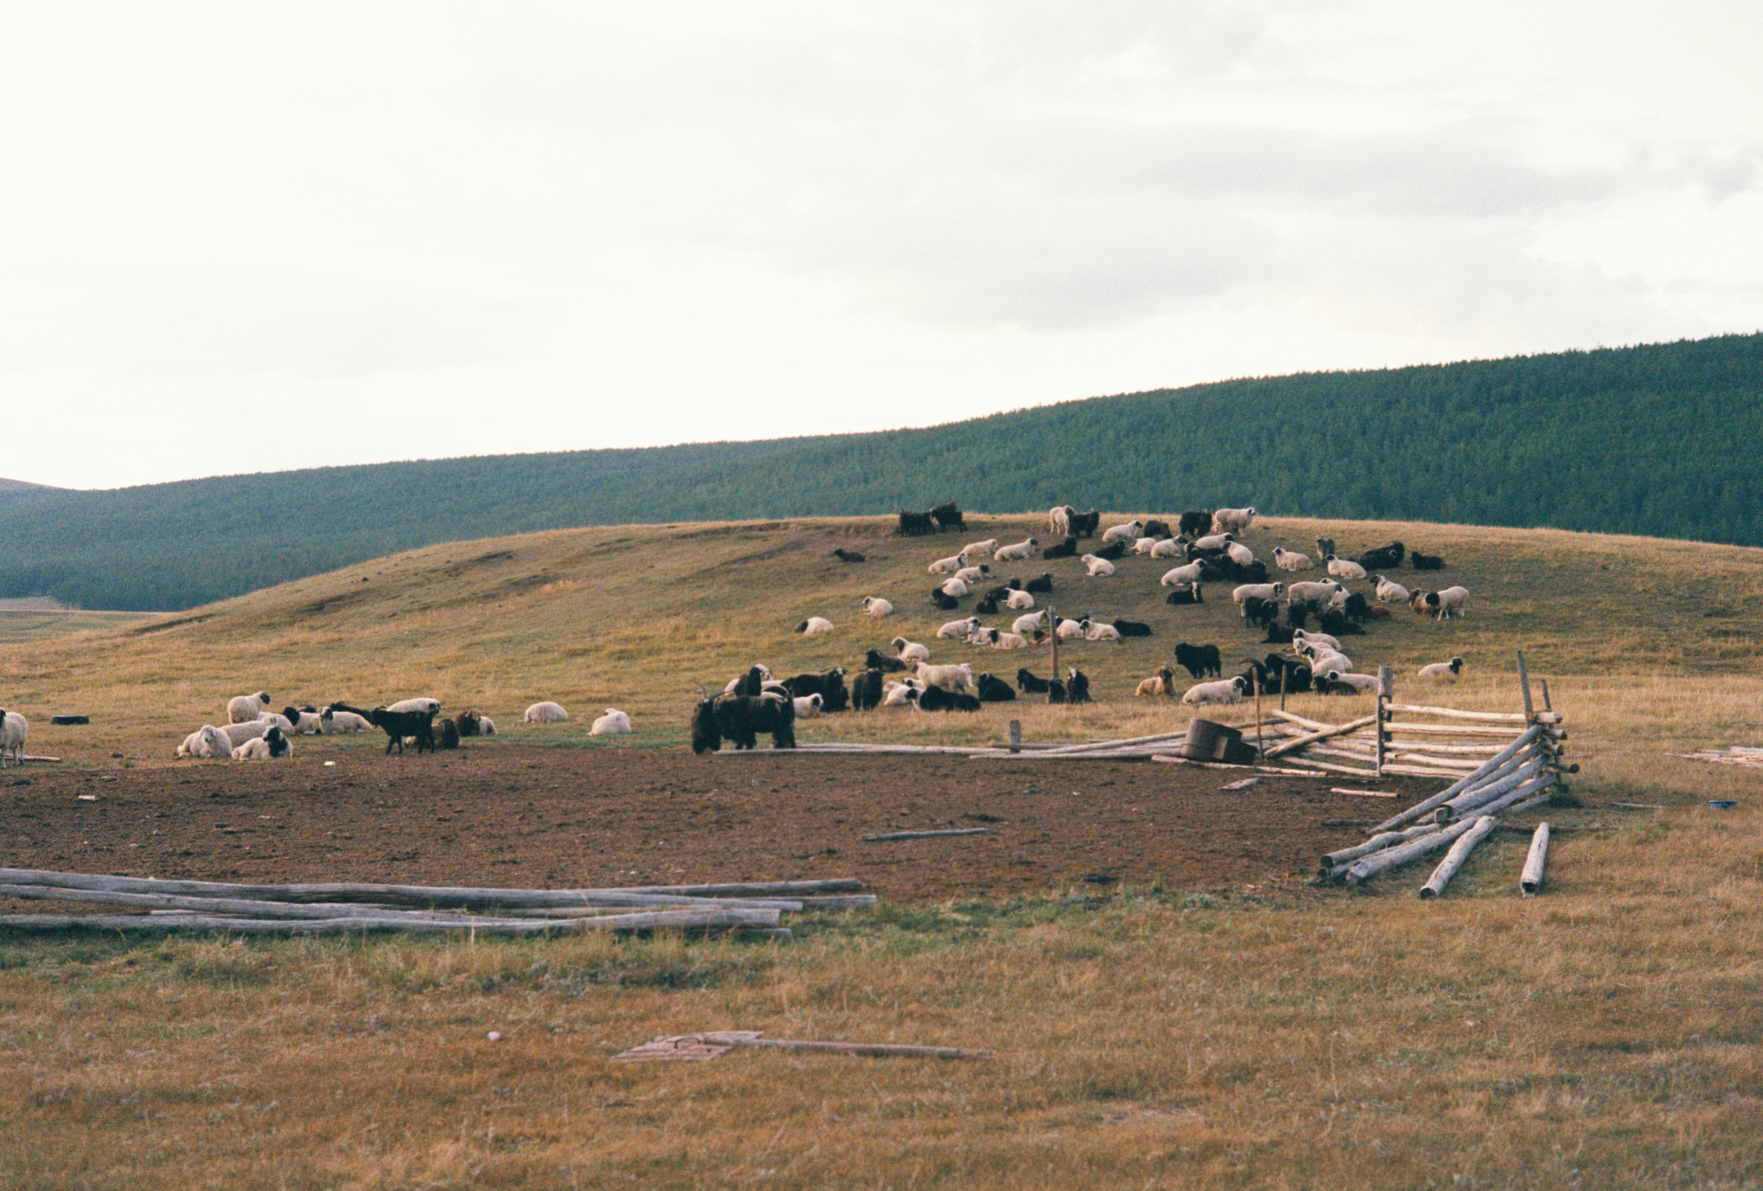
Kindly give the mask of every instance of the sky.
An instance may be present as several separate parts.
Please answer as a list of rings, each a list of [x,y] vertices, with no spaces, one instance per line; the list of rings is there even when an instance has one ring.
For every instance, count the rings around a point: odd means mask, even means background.
[[[1091,396],[1303,371],[1384,367],[1657,342],[1763,330],[1763,7],[1750,0],[1480,0],[1472,5],[1390,0],[719,2],[237,2],[9,0],[0,67],[0,477],[66,487],[111,488],[216,475],[398,460],[793,436],[928,425]]]

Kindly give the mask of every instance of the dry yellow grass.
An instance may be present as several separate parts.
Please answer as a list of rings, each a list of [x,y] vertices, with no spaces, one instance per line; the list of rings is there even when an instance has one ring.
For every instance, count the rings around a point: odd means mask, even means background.
[[[1258,553],[1328,531],[1353,549],[1396,537],[1446,556],[1473,596],[1468,620],[1437,626],[1403,613],[1377,630],[1369,660],[1412,667],[1460,653],[1468,676],[1434,701],[1509,710],[1517,648],[1566,714],[1583,767],[1541,898],[1516,897],[1521,835],[1496,835],[1439,901],[1422,903],[1384,883],[1321,898],[1191,889],[912,907],[809,920],[790,944],[681,939],[450,943],[424,940],[0,939],[1,1184],[10,1187],[606,1187],[1550,1187],[1738,1189],[1759,1185],[1763,1088],[1761,776],[1666,756],[1763,736],[1763,636],[1747,606],[1763,575],[1763,552],[1639,539],[1438,526],[1353,526],[1278,519],[1250,534]],[[637,719],[638,737],[602,747],[679,747],[692,682],[719,683],[757,659],[786,671],[846,662],[898,632],[924,640],[944,618],[921,604],[924,562],[951,544],[893,539],[881,522],[807,521],[773,525],[621,527],[436,547],[126,629],[0,645],[1,703],[31,712],[88,711],[100,722],[54,737],[75,765],[156,765],[230,694],[264,687],[285,701],[433,694],[452,708],[479,704],[517,737],[525,703],[555,697],[578,713],[558,742],[583,744],[589,712],[616,703]],[[983,740],[1017,717],[1030,737],[1124,735],[1179,726],[1186,714],[1129,698],[1177,611],[1198,640],[1245,641],[1224,591],[1202,610],[1166,610],[1149,563],[1107,585],[1062,580],[1059,607],[1156,622],[1154,646],[1073,648],[1106,700],[1093,708],[990,710],[976,717],[834,719],[806,726],[805,737]],[[990,1046],[991,1063],[888,1061],[739,1051],[709,1064],[614,1065],[610,1056],[657,1033],[755,1028],[774,1036]],[[865,626],[854,605],[873,591],[910,610]],[[789,629],[813,612],[839,623],[833,641],[803,641]],[[988,520],[969,536],[1024,537],[1033,518]],[[873,562],[845,568],[825,556],[835,543],[869,550]],[[1312,699],[1299,709],[1339,719],[1356,701]],[[1742,803],[1727,815],[1706,809],[1712,796]]]

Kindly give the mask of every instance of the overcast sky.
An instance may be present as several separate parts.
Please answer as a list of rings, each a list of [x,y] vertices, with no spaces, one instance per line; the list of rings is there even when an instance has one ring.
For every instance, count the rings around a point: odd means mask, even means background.
[[[1476,0],[1230,0],[1141,3],[687,2],[24,2],[9,0],[0,36],[0,477],[85,488],[346,463],[779,436],[923,425],[1086,396],[1306,370],[1377,367],[1672,340],[1763,329],[1763,8],[1753,0]]]

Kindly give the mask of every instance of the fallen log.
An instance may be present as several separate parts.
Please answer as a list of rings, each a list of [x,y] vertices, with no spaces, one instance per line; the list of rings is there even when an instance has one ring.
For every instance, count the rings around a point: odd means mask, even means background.
[[[1444,859],[1435,869],[1429,879],[1419,892],[1421,899],[1430,899],[1438,897],[1474,848],[1493,831],[1497,821],[1490,814],[1479,817],[1470,829],[1455,841]]]
[[[1545,863],[1550,837],[1550,826],[1546,821],[1537,825],[1521,872],[1520,887],[1522,894],[1528,897],[1538,893],[1543,881]]]
[[[1287,740],[1268,749],[1263,755],[1264,759],[1272,759],[1310,743],[1352,732],[1377,723],[1377,717],[1373,715],[1359,718],[1340,725],[1325,726],[1321,729],[1312,729],[1304,735]]]
[[[1535,741],[1544,729],[1533,725],[1493,757],[1469,774],[1463,776],[1445,789],[1378,825],[1378,830],[1393,829],[1414,821],[1495,771]]]
[[[906,831],[862,836],[863,842],[887,842],[944,837],[969,836],[992,833],[992,828],[974,828],[913,831]]]
[[[0,926],[35,931],[81,928],[125,931],[208,930],[244,934],[287,935],[326,934],[384,930],[412,933],[470,933],[501,936],[518,936],[548,933],[652,930],[692,928],[729,929],[777,926],[776,911],[741,910],[707,911],[693,909],[552,920],[533,920],[395,913],[376,916],[311,919],[262,919],[186,913],[76,916],[62,915],[0,915]]]

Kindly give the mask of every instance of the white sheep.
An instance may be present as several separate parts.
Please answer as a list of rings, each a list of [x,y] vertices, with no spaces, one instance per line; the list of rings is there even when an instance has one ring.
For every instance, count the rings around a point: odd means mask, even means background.
[[[951,576],[938,588],[944,595],[954,598],[964,597],[970,593],[970,585],[958,576]]]
[[[1424,678],[1454,681],[1461,671],[1464,660],[1460,657],[1454,657],[1448,662],[1433,663],[1422,666],[1418,671],[1419,676]]]
[[[218,726],[220,732],[224,734],[228,741],[226,755],[230,755],[231,751],[248,740],[264,736],[271,727],[278,727],[275,721],[267,718],[261,718],[250,722],[240,723],[232,723]]]
[[[221,758],[230,757],[234,746],[225,733],[213,725],[205,725],[200,729],[189,734],[175,751],[177,757]]]
[[[1229,680],[1223,680],[1194,684],[1182,696],[1182,703],[1192,706],[1208,704],[1232,704],[1240,702],[1247,687],[1246,680],[1240,674]]]
[[[563,722],[569,720],[569,714],[561,705],[553,701],[541,701],[533,704],[527,708],[523,716],[523,723],[548,723]]]
[[[396,713],[421,712],[428,712],[434,715],[440,714],[441,704],[438,700],[427,697],[419,697],[401,700],[386,707],[387,711]]]
[[[1377,694],[1381,681],[1374,675],[1351,673],[1330,667],[1324,674],[1325,680],[1329,683],[1348,686],[1357,694]]]
[[[1258,511],[1253,507],[1233,509],[1225,508],[1216,509],[1213,514],[1213,529],[1215,533],[1228,532],[1239,535],[1247,531],[1251,527]]]
[[[497,731],[494,721],[490,717],[479,714],[479,729],[480,735],[487,736],[495,735]]]
[[[282,716],[290,722],[293,735],[316,735],[323,734],[325,730],[325,723],[320,712],[295,708],[290,706],[282,711]]]
[[[961,553],[973,558],[990,557],[998,547],[998,539],[992,538],[966,545]]]
[[[1247,567],[1253,565],[1255,560],[1253,553],[1248,547],[1233,541],[1226,544],[1225,552],[1231,560],[1241,566]]]
[[[1156,541],[1149,552],[1149,556],[1154,559],[1167,558],[1179,558],[1184,557],[1184,548],[1179,539],[1171,537]]]
[[[1022,542],[1007,545],[997,548],[993,555],[994,559],[1001,562],[1012,561],[1022,561],[1031,558],[1033,549],[1038,543],[1037,539],[1031,536]]]
[[[358,713],[336,710],[327,705],[321,709],[320,715],[325,725],[324,731],[329,734],[362,732],[372,729],[373,725]],[[484,722],[480,716],[480,723]]]
[[[1460,618],[1466,617],[1466,608],[1469,592],[1464,586],[1452,586],[1436,593],[1437,619],[1441,621],[1454,616]]]
[[[1327,570],[1329,574],[1337,579],[1348,581],[1365,579],[1367,575],[1364,567],[1354,560],[1340,558],[1332,554],[1327,556]]]
[[[804,635],[820,635],[833,632],[835,627],[829,619],[818,616],[811,616],[797,625],[794,631]]]
[[[269,759],[271,754],[268,742],[260,737],[246,741],[232,751],[231,756],[234,761]]]
[[[891,643],[897,658],[909,662],[921,662],[928,661],[930,654],[929,648],[921,643],[912,642],[902,637],[895,637]]]
[[[1299,581],[1291,584],[1287,592],[1289,599],[1299,602],[1324,601],[1345,590],[1339,583],[1332,580],[1323,581]]]
[[[799,719],[816,718],[822,713],[824,698],[818,691],[809,695],[794,697],[792,701],[795,717]]]
[[[1142,536],[1143,530],[1143,525],[1141,521],[1135,519],[1128,522],[1110,527],[1103,532],[1101,540],[1104,546],[1119,540],[1135,540]]]
[[[228,722],[239,723],[256,719],[260,713],[268,707],[271,701],[270,697],[266,692],[260,691],[253,694],[236,696],[230,699],[227,704]]]
[[[1080,620],[1075,620],[1068,618],[1060,618],[1055,629],[1056,635],[1063,639],[1080,638],[1084,637],[1084,623]]]
[[[937,630],[936,637],[945,638],[965,639],[981,628],[982,623],[979,617],[975,616],[958,620],[947,622]]]
[[[1202,560],[1195,560],[1169,570],[1159,579],[1160,586],[1191,588],[1195,584],[1199,582],[1203,565]]]
[[[1114,564],[1109,560],[1093,554],[1086,554],[1080,557],[1086,568],[1086,573],[1091,577],[1105,577],[1112,576],[1115,572]]]
[[[971,663],[936,665],[921,661],[916,667],[915,676],[922,682],[956,692],[966,692],[975,686]]]
[[[1318,631],[1303,629],[1294,629],[1292,635],[1292,644],[1295,651],[1308,644],[1316,645],[1339,652],[1343,649],[1338,637]]]
[[[1005,598],[1004,605],[1014,610],[1025,610],[1034,608],[1036,603],[1033,593],[1020,589],[1010,589]]]
[[[960,553],[955,556],[939,559],[930,564],[926,571],[931,574],[952,574],[969,564],[965,553]]]
[[[1196,539],[1192,544],[1196,550],[1211,552],[1224,550],[1234,539],[1230,533],[1214,533]]]
[[[1084,622],[1084,638],[1089,641],[1110,641],[1116,643],[1121,643],[1121,636],[1117,628],[1112,624],[1103,622],[1091,621],[1086,618]]]
[[[983,582],[989,573],[989,567],[982,565],[966,567],[956,572],[955,578],[971,586]]]
[[[1350,658],[1340,652],[1321,645],[1307,645],[1294,650],[1307,659],[1314,674],[1326,673],[1330,669],[1346,672],[1352,670],[1353,664]]]
[[[862,611],[866,615],[879,618],[892,614],[894,607],[891,602],[883,598],[871,596],[865,596],[861,602]]]
[[[1153,536],[1145,536],[1137,539],[1131,547],[1130,552],[1136,555],[1149,556],[1159,540]]]
[[[1070,529],[1070,519],[1075,511],[1071,506],[1055,506],[1049,510],[1048,519],[1048,532],[1050,537],[1061,539],[1071,536]]]
[[[1046,619],[1046,610],[1039,611],[1019,617],[1012,623],[1012,631],[1018,634],[1032,636],[1044,630]]]
[[[1272,553],[1277,568],[1294,572],[1313,568],[1314,563],[1309,556],[1300,552],[1286,550],[1282,547],[1276,546]]]
[[[14,764],[22,764],[23,752],[28,736],[28,720],[22,714],[12,711],[0,711],[0,768],[4,768],[9,754]]]
[[[629,714],[608,706],[603,714],[593,721],[588,734],[592,737],[633,733],[633,729]]]
[[[890,680],[884,683],[882,702],[882,706],[905,706],[912,702],[911,696],[923,691],[925,683],[915,678],[907,678],[900,680]]]
[[[1278,600],[1285,589],[1281,582],[1255,583],[1239,585],[1232,590],[1232,599],[1239,606],[1239,610],[1246,616],[1246,601],[1251,598],[1258,598],[1264,601]]]
[[[1026,648],[1028,644],[1027,638],[1021,634],[994,629],[985,629],[975,636],[983,636],[986,640],[980,641],[969,640],[977,644],[989,644],[993,649],[1005,650]]]
[[[1381,575],[1374,576],[1376,600],[1381,603],[1408,603],[1411,594],[1407,588]]]

